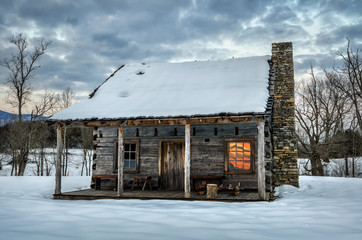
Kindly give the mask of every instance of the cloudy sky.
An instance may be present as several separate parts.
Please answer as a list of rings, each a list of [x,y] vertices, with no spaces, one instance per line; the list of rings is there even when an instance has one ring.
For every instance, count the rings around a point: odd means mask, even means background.
[[[124,63],[135,62],[173,62],[203,60],[213,60],[271,54],[271,42],[292,41],[294,46],[295,74],[300,79],[308,70],[311,61],[316,66],[329,67],[338,62],[335,52],[345,50],[347,36],[354,48],[362,48],[362,0],[325,1],[309,0],[280,1],[230,0],[95,0],[0,0],[0,58],[8,57],[14,50],[7,39],[13,34],[24,33],[32,44],[43,37],[52,41],[46,54],[40,59],[41,67],[32,81],[34,97],[45,89],[62,92],[68,86],[72,88],[81,100],[117,68]],[[4,100],[6,93],[5,82],[8,74],[5,68],[0,67],[0,110],[11,110]]]

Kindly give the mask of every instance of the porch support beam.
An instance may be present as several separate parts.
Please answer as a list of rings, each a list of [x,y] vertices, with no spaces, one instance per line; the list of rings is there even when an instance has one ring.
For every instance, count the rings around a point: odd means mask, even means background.
[[[61,193],[61,174],[62,176],[61,167],[62,149],[63,148],[62,143],[62,129],[60,124],[58,122],[56,126],[57,128],[57,154],[56,163],[55,182],[55,195],[60,195]]]
[[[121,197],[124,191],[124,181],[123,177],[124,161],[124,126],[123,124],[118,126],[118,154],[117,158],[118,162],[118,175],[117,182],[118,180],[117,187],[117,196],[120,197]]]
[[[265,145],[265,141],[264,136],[265,138],[264,128],[265,122],[264,124],[264,119],[260,118],[258,122],[258,196],[259,200],[266,200],[265,179],[265,153],[264,149]]]
[[[186,124],[185,127],[185,156],[184,175],[184,196],[185,198],[189,198],[191,197],[191,193],[190,174],[190,167],[191,163],[190,152],[191,152],[190,145],[191,141],[190,140],[190,124]]]

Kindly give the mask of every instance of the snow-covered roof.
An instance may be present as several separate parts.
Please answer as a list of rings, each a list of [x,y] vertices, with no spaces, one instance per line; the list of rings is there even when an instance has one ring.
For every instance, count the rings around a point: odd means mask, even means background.
[[[51,119],[56,120],[114,119],[121,119],[145,117],[164,117],[216,115],[223,113],[238,115],[248,113],[265,113],[268,97],[269,55],[260,57],[237,58],[215,61],[202,61],[175,63],[133,64],[127,64],[100,86],[92,97],[76,104],[53,115]]]

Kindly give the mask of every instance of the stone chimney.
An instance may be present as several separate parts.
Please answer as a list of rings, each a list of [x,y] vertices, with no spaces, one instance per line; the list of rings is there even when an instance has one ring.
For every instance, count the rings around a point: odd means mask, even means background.
[[[273,154],[273,185],[278,186],[284,184],[288,184],[299,187],[299,182],[297,160],[297,145],[295,133],[295,114],[294,91],[293,49],[291,42],[283,42],[281,43],[273,43],[272,46],[271,71],[271,82],[275,82],[270,85],[270,93],[273,98],[272,113],[272,132]]]

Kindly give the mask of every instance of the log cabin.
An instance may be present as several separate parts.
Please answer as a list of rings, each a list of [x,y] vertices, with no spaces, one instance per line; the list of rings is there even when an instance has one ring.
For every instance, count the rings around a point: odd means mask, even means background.
[[[85,126],[94,128],[93,185],[95,189],[116,189],[118,197],[122,197],[126,191],[140,182],[144,187],[155,190],[178,190],[183,192],[185,199],[191,198],[191,192],[201,190],[202,184],[216,184],[221,188],[243,189],[256,191],[259,200],[273,200],[274,187],[284,184],[298,185],[297,152],[295,139],[293,50],[291,42],[272,43],[272,55],[214,61],[199,61],[178,63],[132,64],[123,64],[91,93],[89,98],[57,113],[51,117],[50,122],[57,125],[58,133],[58,154],[56,172],[55,196],[61,196],[61,128],[71,126]]]

